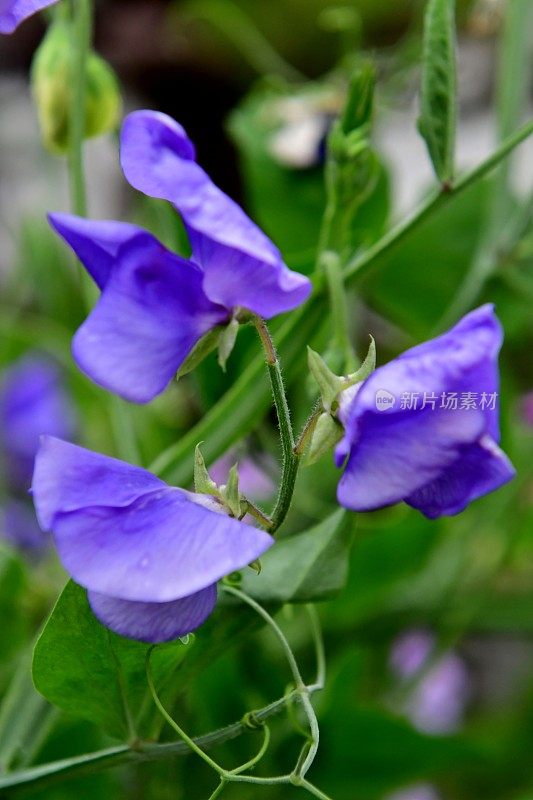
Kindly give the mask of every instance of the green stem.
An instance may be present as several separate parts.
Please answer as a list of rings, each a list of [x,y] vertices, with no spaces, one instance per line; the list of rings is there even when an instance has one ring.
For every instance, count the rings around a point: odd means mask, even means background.
[[[72,0],[72,13],[73,17],[71,54],[72,60],[72,93],[69,136],[69,170],[72,205],[73,212],[80,216],[87,216],[87,205],[83,153],[83,145],[85,129],[85,118],[87,75],[86,69],[91,39],[91,0]]]
[[[331,800],[331,798],[323,792],[308,781],[304,779],[299,783],[300,787],[304,789],[308,792],[321,800]]]
[[[221,777],[225,777],[225,771],[206,753],[202,749],[176,722],[164,707],[159,698],[154,684],[150,666],[150,658],[154,648],[152,646],[148,651],[146,657],[146,675],[149,689],[155,704],[163,717],[188,747],[192,751],[196,754]]]
[[[245,507],[245,511],[252,516],[258,521],[261,526],[270,531],[272,528],[272,522],[271,518],[267,515],[256,505],[248,499],[246,497],[242,497],[242,501]]]
[[[216,800],[222,793],[227,784],[227,782],[223,779],[222,779],[219,784],[214,791],[210,796],[209,800]]]
[[[230,586],[223,585],[224,590],[233,595],[248,605],[265,620],[275,634],[282,647],[292,673],[296,690],[300,696],[301,702],[307,717],[310,729],[310,742],[305,744],[306,756],[302,760],[298,760],[297,766],[291,775],[291,780],[303,779],[314,760],[319,746],[319,728],[317,718],[310,700],[309,691],[302,678],[293,652],[282,630],[268,612],[252,598],[240,590]]]
[[[317,611],[313,604],[306,604],[305,608],[308,614],[311,623],[311,627],[315,649],[317,669],[315,684],[324,688],[326,677],[326,666],[325,651],[321,627]]]
[[[329,152],[326,168],[326,180],[327,202],[323,217],[317,250],[318,254],[316,268],[316,272],[325,275],[329,292],[330,310],[333,332],[333,343],[346,360],[345,371],[349,372],[355,368],[355,356],[350,337],[348,307],[343,275],[343,265],[340,254],[345,253],[350,214],[344,209],[339,207],[335,175],[337,174],[336,165],[330,160],[335,157]]]
[[[294,490],[300,459],[299,453],[295,452],[295,443],[288,405],[279,361],[274,344],[264,320],[256,316],[253,321],[258,333],[263,347],[279,424],[283,460],[281,481],[277,501],[271,516],[272,525],[269,532],[275,532],[283,522],[289,510]]]
[[[170,482],[185,484],[192,480],[192,463],[191,454],[198,441],[205,441],[205,459],[212,462],[252,429],[265,414],[269,406],[269,393],[261,387],[260,378],[262,366],[259,360],[253,360],[217,404],[193,427],[154,461],[149,469]],[[400,244],[417,231],[420,226],[460,193],[492,171],[510,152],[533,132],[533,119],[507,139],[480,165],[458,178],[449,190],[433,192],[422,206],[409,217],[394,227],[369,249],[353,257],[344,270],[344,282],[349,287],[378,264],[381,258],[389,254]],[[300,361],[302,350],[322,328],[324,313],[321,300],[328,287],[322,274],[313,275],[314,295],[305,307],[292,314],[280,329],[277,338],[278,347],[283,348],[284,363],[287,370]]]
[[[260,748],[256,754],[256,755],[240,766],[230,771],[230,774],[237,775],[255,766],[263,757],[268,749],[270,742],[270,729],[267,725],[263,725],[263,741]]]
[[[289,665],[297,691],[305,687],[295,658],[291,648],[282,630],[268,612],[258,603],[251,597],[242,591],[232,586],[222,583],[222,587],[225,592],[231,594],[252,608],[269,626],[272,629],[281,645]]]
[[[514,206],[512,188],[509,181],[510,159],[500,164],[490,183],[480,239],[467,271],[453,299],[435,328],[435,332],[439,333],[458,319],[475,301],[488,279],[498,266],[499,252],[512,246],[516,227],[512,218]],[[530,63],[530,32],[533,19],[533,6],[529,0],[513,0],[506,9],[498,68],[496,95],[497,133],[499,141],[505,140],[519,124],[524,109],[527,105],[527,88]]]
[[[449,203],[456,196],[464,191],[478,180],[486,176],[513,150],[533,133],[533,120],[531,120],[509,137],[483,162],[475,168],[456,179],[453,184],[431,193],[427,200],[409,217],[394,227],[371,247],[360,255],[355,256],[348,264],[344,272],[344,278],[347,285],[366,274],[379,259],[393,250],[438,210]]]
[[[140,742],[134,747],[122,745],[60,760],[13,772],[0,776],[0,790],[11,790],[11,795],[19,789],[25,792],[29,789],[34,791],[51,784],[90,774],[94,774],[127,763],[153,762],[186,755],[190,753],[189,747],[184,741],[158,744]],[[193,739],[200,748],[208,748],[231,740],[250,731],[250,718],[257,725],[261,725],[268,719],[278,714],[286,708],[288,702],[301,701],[301,694],[296,689],[260,709],[249,713],[240,721]],[[307,692],[311,694],[322,689],[322,685],[316,683],[306,686]]]
[[[325,250],[320,257],[320,263],[325,272],[328,284],[330,303],[330,312],[334,335],[333,342],[339,352],[343,354],[344,360],[343,370],[345,373],[353,371],[356,365],[356,361],[350,336],[348,306],[343,277],[341,260],[338,253],[331,250]]]

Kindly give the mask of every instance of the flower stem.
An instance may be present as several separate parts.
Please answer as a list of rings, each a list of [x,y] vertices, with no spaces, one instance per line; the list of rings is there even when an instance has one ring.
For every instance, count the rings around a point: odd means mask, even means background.
[[[87,66],[91,37],[91,0],[73,0],[71,5],[73,18],[71,51],[72,65],[72,89],[69,134],[69,172],[72,209],[74,213],[80,216],[87,216],[87,204],[83,152],[83,144],[85,128],[85,117],[87,78]]]
[[[222,778],[219,784],[214,791],[210,796],[209,800],[216,800],[222,793],[222,792],[226,786],[227,782],[223,779]]]
[[[264,724],[263,726],[263,741],[259,750],[252,758],[240,766],[230,771],[230,774],[237,775],[255,766],[264,756],[270,744],[270,730],[269,726]]]
[[[321,800],[331,800],[331,798],[323,792],[308,781],[304,779],[299,783],[300,787],[305,789],[308,792]]]
[[[153,680],[150,663],[150,658],[154,648],[152,646],[148,651],[146,657],[146,675],[149,688],[154,702],[161,714],[167,722],[175,731],[189,748],[196,754],[222,778],[225,776],[225,771],[206,753],[202,749],[174,720],[164,707],[159,698]]]
[[[277,354],[274,343],[264,320],[258,316],[254,316],[253,320],[263,347],[279,424],[283,460],[281,481],[277,501],[271,516],[272,525],[269,532],[275,532],[283,522],[288,512],[292,498],[300,459],[300,454],[296,451],[291,419],[284,386],[280,363]]]
[[[223,585],[224,590],[233,595],[248,605],[265,620],[275,634],[282,647],[290,667],[295,685],[295,689],[299,696],[309,724],[310,734],[309,740],[305,743],[302,753],[294,770],[291,774],[291,781],[298,785],[314,761],[319,745],[319,728],[316,715],[310,699],[310,693],[302,678],[293,652],[282,630],[268,612],[252,598],[240,590],[227,585]],[[319,671],[323,670],[320,665]]]
[[[245,507],[246,512],[255,518],[259,523],[264,528],[269,531],[272,529],[272,521],[270,517],[266,514],[256,505],[246,497],[242,497],[242,500]]]
[[[442,207],[446,205],[456,196],[487,175],[510,153],[533,133],[533,120],[530,120],[504,141],[486,160],[473,169],[456,178],[451,186],[442,187],[430,194],[427,200],[410,216],[392,228],[373,245],[361,254],[356,256],[349,261],[344,271],[344,279],[347,285],[351,285],[356,278],[360,278],[369,271],[379,259],[396,247],[426,220]]]
[[[322,687],[325,685],[326,675],[326,664],[324,644],[319,618],[315,606],[307,603],[305,607],[311,623],[311,627],[315,649],[317,669],[315,684]]]
[[[50,784],[89,774],[95,774],[126,763],[136,763],[158,761],[186,755],[191,751],[184,741],[165,743],[138,743],[134,749],[129,745],[121,745],[11,772],[0,776],[0,790],[14,789],[37,790]],[[199,747],[206,748],[232,740],[250,730],[250,725],[247,719],[251,718],[259,725],[283,710],[288,702],[301,699],[299,694],[295,690],[260,709],[247,714],[242,720],[193,739]],[[322,686],[312,684],[306,687],[310,694],[320,690]]]

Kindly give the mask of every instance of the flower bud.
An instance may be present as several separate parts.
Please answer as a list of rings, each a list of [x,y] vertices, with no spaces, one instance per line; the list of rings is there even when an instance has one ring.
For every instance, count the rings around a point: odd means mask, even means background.
[[[73,86],[73,68],[74,55],[68,23],[63,20],[58,20],[49,29],[35,55],[32,66],[31,80],[33,93],[37,107],[43,143],[49,151],[62,155],[68,150],[70,127],[70,114]],[[106,62],[92,51],[87,60],[84,137],[89,138],[114,130],[118,123],[121,111],[121,99],[117,80],[115,74]]]

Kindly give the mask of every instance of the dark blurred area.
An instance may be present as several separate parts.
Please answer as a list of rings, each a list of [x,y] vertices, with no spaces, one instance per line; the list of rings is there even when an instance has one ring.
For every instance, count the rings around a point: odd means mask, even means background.
[[[227,19],[223,2],[179,0],[101,0],[96,3],[95,47],[116,71],[128,96],[135,97],[140,105],[157,108],[179,119],[195,142],[203,164],[213,177],[232,194],[239,195],[239,183],[233,148],[224,132],[225,119],[268,64],[268,53],[261,53],[261,45],[271,46],[302,80],[318,78],[334,68],[344,49],[354,45],[371,53],[382,52],[384,69],[389,55],[398,47],[408,49],[410,36],[420,32],[423,0],[359,0],[355,3],[340,3],[333,0],[230,0]],[[42,17],[38,15],[28,20],[13,36],[4,38],[0,44],[0,72],[28,73],[33,54],[45,30]],[[249,25],[264,38],[254,54],[252,45],[246,46]],[[473,0],[460,0],[459,19],[464,21]],[[353,13],[352,31],[335,30],[348,23]]]

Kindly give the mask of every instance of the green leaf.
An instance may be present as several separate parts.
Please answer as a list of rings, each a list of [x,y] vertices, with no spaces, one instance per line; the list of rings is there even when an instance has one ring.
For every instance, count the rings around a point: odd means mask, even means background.
[[[424,45],[421,93],[421,114],[419,120],[419,130],[425,141],[437,177],[442,181],[449,181],[453,175],[454,163],[456,116],[456,78],[454,0],[428,0],[424,26]]]
[[[148,695],[145,674],[145,659],[149,645],[129,640],[112,633],[99,623],[89,607],[85,590],[70,580],[59,598],[36,644],[33,663],[33,677],[36,688],[52,703],[71,714],[94,722],[111,735],[125,741],[144,734],[143,705]],[[160,690],[194,644],[190,644],[186,646],[179,642],[158,646],[152,657],[153,675]]]
[[[261,558],[261,574],[254,575],[247,571],[243,574],[242,589],[256,599],[266,602],[308,602],[326,599],[342,589],[347,577],[349,547],[351,538],[350,534],[354,516],[341,508],[321,523],[306,532],[281,540]]]

